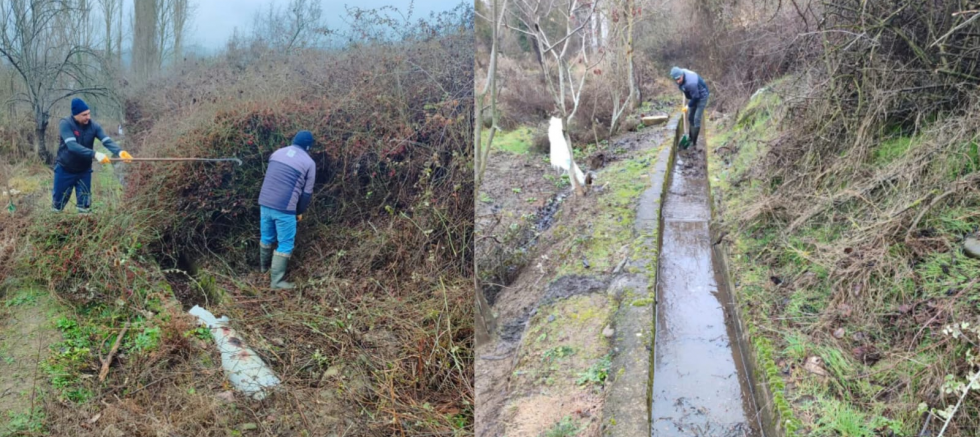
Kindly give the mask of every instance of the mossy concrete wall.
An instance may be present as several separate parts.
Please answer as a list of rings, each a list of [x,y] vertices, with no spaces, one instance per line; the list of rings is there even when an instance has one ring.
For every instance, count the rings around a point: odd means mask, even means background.
[[[649,171],[650,186],[643,192],[638,203],[634,231],[638,238],[625,273],[615,278],[608,289],[619,304],[615,319],[615,331],[613,341],[613,357],[609,375],[610,385],[603,410],[602,431],[604,436],[630,437],[635,436],[650,437],[651,397],[656,311],[655,296],[662,227],[661,209],[670,181],[677,141],[676,137],[661,142],[656,161]],[[665,129],[671,129],[673,124],[681,126],[680,117],[675,117]]]

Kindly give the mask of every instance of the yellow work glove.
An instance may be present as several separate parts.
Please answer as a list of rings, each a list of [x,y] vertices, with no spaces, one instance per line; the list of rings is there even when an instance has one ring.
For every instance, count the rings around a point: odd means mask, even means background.
[[[300,215],[297,215],[297,222],[303,221],[302,220],[302,214],[298,214]]]
[[[108,156],[100,152],[95,152],[95,160],[100,163],[103,164],[110,164],[110,160]]]
[[[682,108],[682,113],[686,114],[688,112],[688,108],[685,106],[683,107]]]
[[[133,157],[126,151],[121,151],[119,155],[126,163],[131,163]]]

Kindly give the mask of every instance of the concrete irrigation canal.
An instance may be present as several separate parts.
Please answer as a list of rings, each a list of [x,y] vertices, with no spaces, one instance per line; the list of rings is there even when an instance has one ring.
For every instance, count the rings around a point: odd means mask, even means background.
[[[651,436],[706,436],[727,437],[763,435],[759,425],[757,411],[733,320],[736,316],[726,312],[731,301],[723,275],[724,267],[715,261],[709,227],[711,212],[705,161],[702,151],[678,151],[662,211],[662,243],[658,278],[653,365],[654,371],[651,393]]]

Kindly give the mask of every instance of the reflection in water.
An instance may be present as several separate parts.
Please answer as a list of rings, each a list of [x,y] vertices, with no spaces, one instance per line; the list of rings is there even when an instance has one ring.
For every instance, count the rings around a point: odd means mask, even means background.
[[[752,414],[752,403],[741,362],[732,346],[733,331],[726,325],[725,312],[720,293],[713,266],[709,228],[710,212],[705,174],[701,160],[685,160],[691,152],[686,152],[675,163],[674,173],[664,207],[664,226],[658,286],[657,324],[651,426],[653,436],[754,436],[761,435]]]

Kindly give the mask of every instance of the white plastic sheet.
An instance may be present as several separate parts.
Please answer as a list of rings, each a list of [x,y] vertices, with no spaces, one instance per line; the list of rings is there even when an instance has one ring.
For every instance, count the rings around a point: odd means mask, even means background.
[[[198,318],[202,324],[208,327],[221,354],[222,367],[226,375],[234,387],[241,392],[257,400],[261,400],[267,395],[268,389],[279,385],[280,381],[256,353],[245,345],[235,331],[228,326],[228,318],[224,316],[217,318],[207,310],[195,305],[188,313]]]
[[[553,168],[565,170],[569,172],[570,176],[573,173],[580,186],[585,184],[585,176],[569,154],[569,150],[562,131],[562,123],[560,118],[552,117],[550,123],[548,132],[550,145],[550,162]]]

